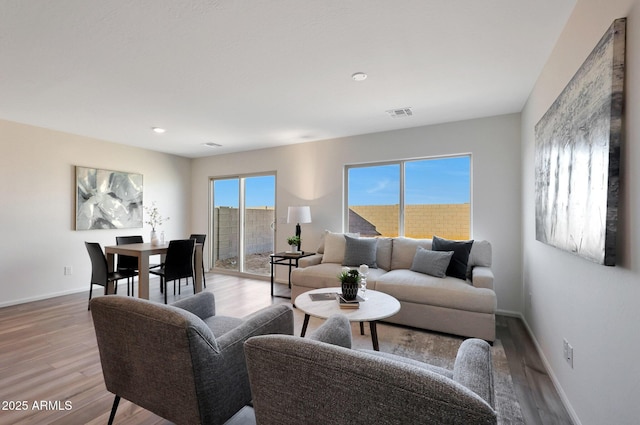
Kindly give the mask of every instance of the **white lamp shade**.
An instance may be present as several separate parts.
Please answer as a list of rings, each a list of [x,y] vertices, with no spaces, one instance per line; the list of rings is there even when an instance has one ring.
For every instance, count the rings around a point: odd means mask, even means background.
[[[287,223],[311,223],[311,219],[310,208],[309,206],[288,206],[288,212]]]

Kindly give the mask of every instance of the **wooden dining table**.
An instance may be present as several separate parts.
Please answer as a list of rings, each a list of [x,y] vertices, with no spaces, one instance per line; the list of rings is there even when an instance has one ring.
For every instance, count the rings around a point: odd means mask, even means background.
[[[136,257],[138,260],[138,298],[149,299],[149,257],[152,255],[161,255],[163,261],[169,245],[168,243],[154,245],[150,243],[136,243],[132,244],[113,245],[105,247],[109,271],[115,271],[115,254]],[[201,292],[203,277],[202,267],[198,266],[202,263],[203,244],[195,244],[195,253],[194,267],[195,281],[195,292]],[[109,287],[107,293],[113,293],[113,288]]]

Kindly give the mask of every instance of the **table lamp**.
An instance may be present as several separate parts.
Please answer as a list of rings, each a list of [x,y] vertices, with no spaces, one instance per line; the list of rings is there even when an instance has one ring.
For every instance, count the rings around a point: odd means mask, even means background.
[[[301,230],[300,223],[311,223],[310,206],[288,206],[288,212],[287,223],[296,223],[296,236],[301,237]],[[297,248],[299,252],[300,250],[301,242],[299,242]]]

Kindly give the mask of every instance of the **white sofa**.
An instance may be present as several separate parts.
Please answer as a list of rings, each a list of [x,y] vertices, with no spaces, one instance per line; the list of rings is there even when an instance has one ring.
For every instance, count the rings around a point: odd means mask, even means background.
[[[491,268],[491,244],[485,240],[473,241],[468,259],[465,280],[450,276],[438,277],[416,271],[414,261],[419,247],[423,248],[422,252],[432,249],[433,239],[390,238],[380,237],[375,239],[375,267],[370,268],[366,288],[384,292],[400,300],[401,308],[397,314],[384,320],[389,322],[468,337],[480,338],[491,342],[495,341],[495,313],[497,302],[493,286],[494,277]],[[337,233],[326,232],[317,254],[299,260],[299,267],[291,272],[292,300],[302,293],[318,288],[339,286],[338,276],[347,257],[353,257],[349,252],[347,242],[355,241]],[[354,267],[358,264],[346,264]]]

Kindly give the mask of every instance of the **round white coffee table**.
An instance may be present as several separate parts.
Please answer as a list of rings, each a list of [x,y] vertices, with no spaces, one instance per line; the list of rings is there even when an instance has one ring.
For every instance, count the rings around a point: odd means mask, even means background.
[[[392,316],[400,310],[400,304],[398,300],[391,296],[381,292],[373,290],[367,290],[365,295],[367,299],[359,303],[359,308],[341,308],[336,298],[327,300],[315,301],[311,299],[310,294],[329,293],[341,293],[341,288],[337,287],[331,287],[329,288],[320,288],[301,294],[295,299],[294,304],[300,310],[305,313],[301,336],[305,336],[310,316],[325,319],[334,314],[343,314],[348,318],[350,322],[360,322],[361,333],[363,333],[363,322],[369,322],[371,334],[372,342],[374,350],[379,351],[376,321]],[[358,295],[362,297],[361,290]]]

